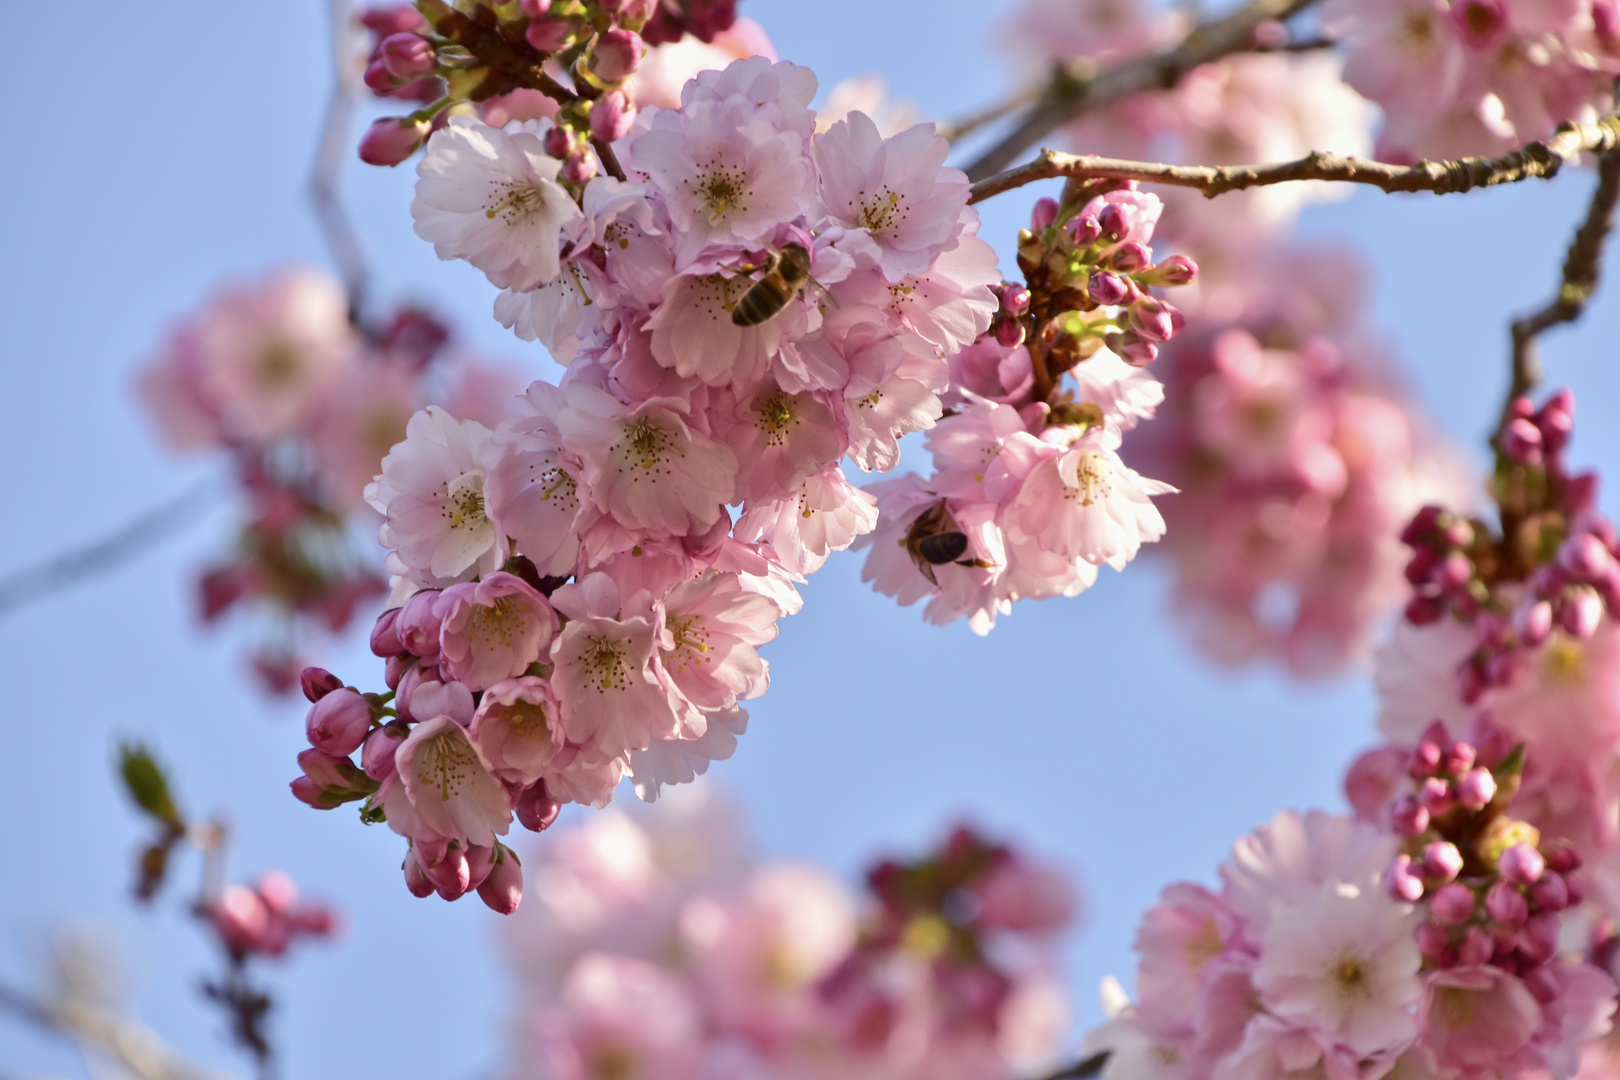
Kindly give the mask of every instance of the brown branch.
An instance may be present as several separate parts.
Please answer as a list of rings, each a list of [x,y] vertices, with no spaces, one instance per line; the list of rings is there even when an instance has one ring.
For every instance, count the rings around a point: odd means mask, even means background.
[[[1229,16],[1196,26],[1180,44],[1164,52],[1133,60],[1099,71],[1093,61],[1081,61],[1056,68],[1046,88],[1015,129],[965,169],[971,180],[981,180],[1008,167],[1024,151],[1038,143],[1047,132],[1091,110],[1105,107],[1139,92],[1170,89],[1190,70],[1232,54],[1256,48],[1255,30],[1264,21],[1284,21],[1310,5],[1315,0],[1255,0]]]
[[[936,127],[936,133],[948,141],[954,141],[983,127],[996,122],[1018,109],[1036,101],[1040,95],[1040,87],[1030,87],[1003,100],[955,120],[941,123]]]
[[[309,181],[309,195],[318,223],[345,284],[351,321],[359,325],[369,280],[369,272],[364,252],[338,193],[342,173],[353,152],[349,144],[350,123],[354,106],[354,76],[348,69],[348,57],[344,55],[344,25],[350,14],[349,0],[330,0],[329,13],[332,38],[334,83],[323,122]]]
[[[590,141],[600,160],[605,171],[614,178],[623,182],[627,177],[610,144],[603,140],[593,136]]]
[[[1100,1075],[1110,1056],[1110,1051],[1104,1050],[1082,1059],[1078,1062],[1042,1077],[1041,1080],[1087,1080]]]
[[[1572,322],[1579,318],[1596,289],[1600,277],[1604,242],[1614,227],[1616,206],[1620,199],[1620,151],[1610,151],[1599,160],[1599,179],[1586,216],[1572,240],[1564,263],[1561,281],[1555,297],[1540,309],[1513,322],[1511,326],[1512,352],[1511,378],[1502,420],[1506,421],[1512,402],[1532,389],[1543,378],[1537,341],[1542,332],[1556,325]]]
[[[1547,142],[1536,141],[1494,158],[1468,158],[1403,166],[1318,151],[1292,162],[1228,166],[1181,166],[1043,151],[1036,160],[974,183],[969,202],[977,202],[1038,180],[1056,177],[1126,180],[1197,189],[1209,197],[1260,186],[1303,181],[1343,182],[1370,185],[1387,192],[1463,193],[1475,188],[1555,176],[1562,166],[1585,152],[1607,153],[1620,144],[1620,118],[1608,116],[1593,124],[1564,123]]]

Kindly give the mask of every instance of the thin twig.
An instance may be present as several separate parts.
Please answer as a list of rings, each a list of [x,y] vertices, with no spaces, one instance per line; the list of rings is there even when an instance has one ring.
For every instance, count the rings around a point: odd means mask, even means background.
[[[974,183],[969,202],[977,202],[1038,180],[1055,177],[1128,180],[1198,189],[1209,197],[1259,186],[1302,181],[1346,182],[1375,186],[1387,192],[1428,192],[1447,194],[1535,178],[1550,179],[1567,162],[1586,152],[1606,153],[1620,144],[1620,118],[1610,115],[1593,124],[1564,123],[1547,142],[1536,141],[1495,158],[1468,158],[1403,166],[1321,152],[1291,162],[1227,166],[1182,166],[1043,151],[1036,160]]]
[[[1041,1080],[1088,1080],[1101,1074],[1102,1070],[1110,1056],[1110,1051],[1104,1050],[1084,1058],[1073,1064],[1041,1078]]]
[[[1537,341],[1540,334],[1553,326],[1574,321],[1579,318],[1596,289],[1600,278],[1604,242],[1614,227],[1616,205],[1620,198],[1620,151],[1610,151],[1599,160],[1599,179],[1586,216],[1571,242],[1563,267],[1561,282],[1555,297],[1540,309],[1513,322],[1511,326],[1512,352],[1512,372],[1503,418],[1504,423],[1513,401],[1533,388],[1543,378]]]
[[[996,122],[1018,109],[1032,103],[1038,99],[1041,91],[1040,87],[1031,87],[1012,95],[1004,100],[952,121],[943,122],[937,126],[936,133],[948,141],[954,141],[983,127]]]
[[[627,177],[610,144],[600,138],[592,137],[591,144],[598,156],[606,172],[616,180],[624,181]]]
[[[187,1062],[150,1029],[96,1006],[74,999],[49,1000],[37,998],[0,984],[0,1008],[69,1039],[83,1051],[115,1062],[140,1080],[236,1080],[230,1075]]]
[[[92,543],[0,579],[0,617],[25,604],[67,587],[81,580],[115,568],[188,527],[209,504],[208,495],[216,488],[213,479],[203,479],[176,497],[143,514],[114,533]]]
[[[343,170],[353,152],[349,144],[350,124],[354,108],[354,81],[345,52],[345,29],[350,12],[350,0],[328,0],[332,40],[334,83],[323,122],[309,182],[309,195],[321,230],[344,281],[349,303],[351,321],[359,326],[369,280],[369,270],[363,250],[340,197],[339,189]]]
[[[978,181],[1007,168],[1024,151],[1038,143],[1049,131],[1090,110],[1101,108],[1140,92],[1172,88],[1190,70],[1232,54],[1256,48],[1255,28],[1268,21],[1285,21],[1315,1],[1311,0],[1255,0],[1229,16],[1195,27],[1181,43],[1166,51],[1100,70],[1089,60],[1056,68],[1044,92],[1013,130],[965,169],[971,179]]]

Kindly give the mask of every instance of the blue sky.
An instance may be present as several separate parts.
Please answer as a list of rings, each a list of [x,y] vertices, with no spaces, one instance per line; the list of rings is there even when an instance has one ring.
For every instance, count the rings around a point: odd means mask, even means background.
[[[1337,780],[1351,753],[1372,740],[1373,697],[1365,677],[1300,687],[1269,672],[1216,670],[1188,650],[1166,615],[1167,575],[1147,562],[1077,598],[1022,605],[985,640],[959,625],[937,630],[859,584],[859,557],[835,558],[805,591],[806,606],[767,650],[774,677],[735,759],[712,771],[745,802],[764,853],[815,858],[851,875],[877,849],[914,848],[963,815],[1060,858],[1082,877],[1091,914],[1071,950],[1070,982],[1082,1020],[1094,1022],[1097,979],[1131,971],[1129,944],[1139,913],[1170,880],[1209,877],[1233,839],[1284,806],[1342,806]],[[7,657],[6,782],[0,785],[0,978],[31,981],[53,928],[82,922],[124,935],[139,1014],[196,1058],[244,1070],[193,990],[209,952],[173,905],[137,914],[125,898],[139,828],[111,784],[111,745],[121,734],[148,738],[172,766],[188,807],[229,812],[239,827],[233,867],[243,877],[277,866],[350,910],[353,928],[339,946],[311,949],[274,974],[287,1076],[480,1077],[498,1060],[504,986],[493,947],[497,918],[476,904],[413,900],[399,884],[397,838],[295,804],[284,790],[303,740],[298,705],[265,703],[242,677],[233,636],[203,632],[191,616],[190,575],[227,538],[233,511],[223,503],[147,556],[0,620],[0,655]],[[0,364],[12,389],[0,434],[9,509],[0,515],[0,574],[100,536],[216,469],[167,456],[153,441],[128,392],[129,373],[163,330],[221,278],[326,257],[303,193],[328,79],[321,0],[248,5],[171,0],[158,18],[144,5],[108,5],[87,17],[64,54],[61,16],[44,4],[11,13],[14,100],[1,176]],[[1405,359],[1415,391],[1452,433],[1478,441],[1506,383],[1506,320],[1550,296],[1569,230],[1582,213],[1592,176],[1574,170],[1554,183],[1441,199],[1363,193],[1307,213],[1304,231],[1355,241],[1370,256],[1375,320]],[[1012,65],[984,49],[998,5],[865,3],[744,0],[787,58],[813,67],[824,84],[873,70],[932,117],[958,116],[1006,88]],[[438,262],[409,229],[410,172],[356,168],[344,182],[383,298],[426,298],[454,315],[470,341],[546,375],[556,368],[489,319],[491,289],[474,270]],[[1554,332],[1546,354],[1553,379],[1579,393],[1578,462],[1620,461],[1613,354],[1620,307],[1604,292],[1579,328]],[[0,1017],[0,1072],[85,1075],[60,1045]],[[989,203],[984,235],[1006,253],[1034,190]],[[357,680],[378,674],[359,641],[332,654],[331,667]]]

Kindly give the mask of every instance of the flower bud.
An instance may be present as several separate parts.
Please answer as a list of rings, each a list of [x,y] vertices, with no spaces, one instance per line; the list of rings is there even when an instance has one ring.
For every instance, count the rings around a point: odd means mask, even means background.
[[[1429,739],[1424,739],[1413,748],[1408,769],[1409,774],[1413,780],[1424,780],[1434,776],[1440,770],[1440,764],[1444,751],[1440,745]]]
[[[1546,862],[1547,868],[1562,875],[1567,875],[1582,867],[1584,860],[1578,849],[1567,843],[1556,843],[1543,852]]]
[[[1556,394],[1544,404],[1536,420],[1536,425],[1540,431],[1543,448],[1547,454],[1556,454],[1566,445],[1573,428],[1573,417],[1575,406],[1575,399],[1572,391],[1565,389]]]
[[[1559,923],[1555,916],[1548,914],[1537,914],[1529,917],[1516,938],[1516,945],[1521,954],[1533,963],[1542,963],[1552,958],[1557,952],[1559,933]]]
[[[1423,782],[1419,790],[1419,799],[1432,818],[1444,815],[1454,806],[1455,798],[1451,787],[1445,780],[1434,777]]]
[[[306,777],[322,788],[339,792],[344,792],[354,788],[355,784],[364,782],[364,774],[357,770],[349,758],[330,755],[312,748],[299,752],[297,760]]]
[[[1527,647],[1534,647],[1542,643],[1551,632],[1554,616],[1552,605],[1547,600],[1536,600],[1528,603],[1521,603],[1514,613],[1513,623],[1515,632],[1521,643]]]
[[[1073,241],[1078,247],[1086,247],[1098,240],[1102,233],[1102,227],[1097,217],[1088,216],[1084,218],[1075,220],[1071,225]]]
[[[380,59],[391,74],[402,82],[409,82],[437,71],[437,60],[432,45],[422,36],[412,33],[397,33],[385,38],[379,46]]]
[[[1198,273],[1197,264],[1189,258],[1178,254],[1169,257],[1157,265],[1155,276],[1158,282],[1165,285],[1176,286],[1191,284],[1195,281]]]
[[[555,19],[543,18],[531,21],[525,30],[525,39],[537,52],[552,53],[559,51],[573,35],[573,26],[565,19]]]
[[[361,756],[362,767],[367,776],[380,783],[395,772],[395,753],[408,734],[408,727],[403,721],[395,720],[384,726],[376,729],[366,737]]]
[[[577,185],[586,183],[596,175],[596,160],[594,155],[587,152],[584,147],[579,147],[569,154],[564,163],[562,174],[569,182]]]
[[[1001,293],[1001,307],[1010,316],[1014,318],[1022,316],[1028,309],[1031,298],[1031,291],[1026,287],[1020,284],[1010,283],[1004,286]]]
[[[1059,208],[1057,201],[1049,197],[1043,197],[1034,204],[1031,213],[1031,222],[1029,227],[1031,232],[1039,233],[1050,227],[1055,221],[1057,212]]]
[[[1401,836],[1418,836],[1428,828],[1430,820],[1429,812],[1416,797],[1409,795],[1397,800],[1391,810],[1391,824],[1394,831]]]
[[[1538,1003],[1544,1006],[1551,1004],[1563,995],[1564,991],[1557,976],[1546,966],[1537,966],[1521,973],[1520,979]]]
[[[1531,888],[1529,898],[1540,910],[1555,914],[1570,906],[1570,893],[1564,878],[1556,873],[1546,873]]]
[[[640,36],[632,31],[624,29],[612,29],[599,36],[593,49],[590,62],[591,73],[598,79],[607,84],[617,84],[637,70],[644,50],[644,44]]]
[[[306,721],[306,731],[310,744],[320,750],[335,757],[345,757],[360,747],[371,727],[371,707],[356,690],[342,688],[327,694],[310,708]]]
[[[592,135],[604,142],[611,144],[626,136],[634,124],[636,112],[627,95],[622,90],[612,90],[593,103],[590,114],[590,124]]]
[[[1132,306],[1130,313],[1130,323],[1142,337],[1159,342],[1170,340],[1185,327],[1185,316],[1171,304],[1152,297],[1145,297]]]
[[[313,703],[318,701],[332,691],[342,688],[343,684],[334,674],[322,668],[310,666],[303,669],[300,676],[300,686],[307,699]]]
[[[430,132],[430,124],[426,121],[412,120],[408,117],[388,117],[375,121],[362,138],[359,148],[359,156],[365,163],[378,166],[395,166],[409,159],[421,145]]]
[[[405,674],[417,665],[417,658],[406,653],[387,658],[384,669],[385,683],[390,690],[397,691]]]
[[[1450,947],[1449,931],[1434,922],[1426,921],[1418,927],[1416,938],[1421,954],[1432,960],[1440,961]]]
[[[561,803],[549,795],[543,778],[526,789],[515,802],[515,813],[520,824],[525,828],[535,832],[542,832],[555,821],[561,809]]]
[[[993,324],[993,330],[994,336],[998,343],[1007,348],[1013,348],[1021,344],[1024,340],[1025,332],[1023,325],[1014,319],[1002,318],[996,320]]]
[[[400,88],[404,84],[389,69],[381,58],[370,62],[365,68],[362,78],[363,83],[378,96],[385,96]]]
[[[441,593],[437,590],[421,590],[410,597],[402,607],[396,621],[397,630],[404,649],[429,664],[438,663],[443,616],[435,611]]]
[[[271,914],[257,893],[243,885],[233,883],[224,887],[207,910],[207,915],[229,950],[239,955],[263,950],[269,935]]]
[[[1596,631],[1603,615],[1604,605],[1596,590],[1587,585],[1571,587],[1562,597],[1558,612],[1560,625],[1569,635],[1583,640],[1591,637]]]
[[[1098,270],[1091,274],[1087,283],[1087,290],[1093,301],[1102,306],[1113,306],[1122,303],[1128,295],[1128,290],[1123,278],[1110,271]]]
[[[1101,236],[1110,244],[1123,240],[1128,231],[1129,227],[1124,215],[1118,204],[1108,202],[1096,217]]]
[[[1528,903],[1518,889],[1506,881],[1497,881],[1487,892],[1485,906],[1491,918],[1505,926],[1514,927],[1522,926],[1529,915]]]
[[[1151,265],[1152,252],[1145,245],[1135,241],[1128,241],[1115,248],[1109,257],[1108,262],[1115,271],[1122,273],[1133,273]]]
[[[1431,914],[1438,923],[1449,926],[1462,924],[1472,917],[1475,905],[1475,897],[1471,889],[1460,883],[1454,881],[1443,886],[1430,896],[1429,903]]]
[[[1439,771],[1454,778],[1460,778],[1468,774],[1475,764],[1477,756],[1474,746],[1466,742],[1458,741],[1453,743],[1444,750],[1439,765]]]
[[[489,908],[500,914],[509,915],[517,910],[521,902],[523,891],[523,880],[521,866],[517,857],[509,848],[497,844],[495,864],[478,888],[478,895]]]
[[[1497,785],[1492,772],[1482,767],[1475,767],[1456,785],[1456,800],[1468,809],[1477,811],[1489,804],[1496,794]]]
[[[1423,872],[1427,877],[1444,882],[1452,881],[1462,871],[1463,861],[1460,851],[1454,844],[1448,841],[1435,841],[1425,846],[1422,853]]]
[[[1599,478],[1595,472],[1589,472],[1570,477],[1566,482],[1564,488],[1564,508],[1570,512],[1577,512],[1590,508],[1596,504],[1598,492]]]
[[[427,876],[417,856],[415,849],[411,848],[407,852],[402,868],[408,890],[417,898],[424,898],[434,893],[434,885]]]
[[[324,810],[334,809],[345,801],[339,796],[329,792],[306,775],[301,775],[290,782],[289,788],[296,799],[312,808]]]
[[[548,156],[561,160],[567,157],[573,148],[573,142],[568,129],[561,126],[553,126],[547,130],[543,138],[543,146]]]
[[[532,19],[540,18],[549,13],[552,5],[552,0],[519,0],[519,10],[526,17]]]
[[[1511,460],[1522,465],[1536,465],[1542,461],[1542,435],[1540,429],[1528,419],[1513,419],[1504,427],[1501,437],[1501,446],[1503,453]]]
[[[383,658],[395,657],[406,650],[395,625],[401,609],[391,608],[380,615],[372,629],[370,637],[370,648],[374,655]]]
[[[1411,857],[1403,854],[1397,856],[1387,869],[1384,876],[1384,886],[1389,895],[1396,900],[1407,902],[1415,902],[1423,897],[1425,889],[1423,881],[1413,870]]]
[[[1437,599],[1426,597],[1413,597],[1408,601],[1403,610],[1404,618],[1413,625],[1418,626],[1430,625],[1438,620],[1443,613],[1443,606]]]
[[[443,856],[435,860],[424,860],[422,864],[424,873],[442,898],[452,901],[466,893],[470,886],[470,869],[465,852],[459,847],[448,847]]]
[[[1149,366],[1158,356],[1158,347],[1155,343],[1143,340],[1133,335],[1126,335],[1118,350],[1121,358],[1131,365],[1139,368]]]
[[[1498,870],[1504,880],[1521,885],[1531,885],[1540,879],[1545,870],[1545,860],[1536,848],[1526,843],[1516,843],[1504,850],[1498,858]]]
[[[1433,570],[1430,579],[1444,590],[1456,589],[1466,584],[1473,577],[1474,569],[1472,561],[1461,552],[1451,552],[1443,558]]]
[[[492,847],[472,845],[465,850],[469,874],[469,889],[476,889],[488,876],[495,863],[495,852]]]
[[[1567,538],[1560,547],[1558,554],[1559,565],[1574,579],[1588,582],[1599,580],[1607,571],[1612,559],[1602,540],[1589,533],[1578,533]]]
[[[1458,964],[1466,966],[1475,966],[1487,963],[1491,958],[1495,950],[1495,943],[1492,935],[1480,926],[1471,926],[1465,932],[1458,946]]]

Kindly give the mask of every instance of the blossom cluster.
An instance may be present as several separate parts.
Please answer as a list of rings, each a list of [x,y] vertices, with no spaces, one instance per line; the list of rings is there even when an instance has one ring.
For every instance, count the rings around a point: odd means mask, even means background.
[[[227,885],[209,901],[203,912],[229,953],[238,958],[254,955],[280,957],[294,941],[304,937],[317,938],[329,937],[336,932],[339,922],[336,910],[324,904],[301,901],[296,883],[285,873],[274,871],[262,875],[253,886],[236,883]]]
[[[510,819],[543,828],[563,801],[603,806],[626,774],[646,800],[730,755],[747,721],[740,703],[765,691],[768,670],[756,651],[801,604],[794,584],[875,524],[875,498],[851,486],[838,462],[885,470],[898,459],[897,439],[938,419],[953,354],[988,330],[997,306],[994,252],[979,238],[963,174],[941,166],[947,146],[926,124],[886,137],[859,111],[816,133],[813,75],[793,65],[751,57],[688,82],[679,109],[651,110],[614,152],[637,179],[570,179],[547,121],[515,121],[500,129],[458,115],[430,139],[417,171],[416,229],[444,257],[468,260],[501,289],[496,315],[568,367],[560,386],[535,381],[496,429],[433,406],[416,414],[368,490],[394,579],[394,597],[371,637],[386,662],[387,694],[371,696],[312,675],[311,748],[294,791],[317,807],[365,798],[367,815],[411,839],[407,880],[453,898],[475,887],[461,863],[502,868]]]
[[[1145,917],[1138,935],[1137,1003],[1128,1003],[1117,984],[1105,989],[1113,1019],[1088,1037],[1086,1050],[1111,1052],[1102,1073],[1106,1077],[1280,1077],[1305,1073],[1336,1078],[1573,1076],[1584,1048],[1608,1032],[1617,990],[1608,973],[1583,960],[1558,955],[1556,913],[1568,908],[1578,857],[1561,846],[1542,856],[1532,831],[1499,813],[1511,798],[1511,763],[1497,772],[1506,782],[1478,804],[1489,784],[1476,781],[1473,747],[1448,741],[1427,744],[1411,758],[1426,793],[1444,786],[1453,800],[1418,830],[1399,836],[1370,822],[1313,811],[1303,817],[1289,810],[1236,844],[1217,892],[1189,882],[1171,886]]]
[[[1018,599],[1076,595],[1094,583],[1100,565],[1123,569],[1143,545],[1164,535],[1164,521],[1151,497],[1175,490],[1138,474],[1118,456],[1124,433],[1152,416],[1164,393],[1158,381],[1142,370],[1186,324],[1178,309],[1151,293],[1154,286],[1188,284],[1198,268],[1180,255],[1155,263],[1149,245],[1162,208],[1158,198],[1127,184],[1059,202],[1043,198],[1020,237],[1019,262],[1027,284],[1001,283],[992,326],[950,358],[949,413],[925,435],[936,471],[927,479],[913,474],[873,485],[880,516],[862,577],[906,605],[927,597],[926,619],[942,624],[964,616],[981,635]]]
[[[557,832],[531,862],[538,900],[508,924],[510,967],[520,986],[510,1075],[544,1075],[569,1080],[615,1075],[664,1080],[717,1080],[722,1077],[934,1077],[993,1080],[1050,1066],[1067,1022],[1066,1001],[1054,978],[1055,945],[1074,914],[1074,900],[1063,878],[1023,853],[959,828],[935,851],[913,862],[883,862],[869,873],[864,897],[815,864],[753,861],[740,846],[737,824],[723,803],[700,787],[634,817],[613,810]]]
[[[449,331],[426,312],[403,308],[374,330],[353,325],[342,286],[322,271],[293,269],[223,289],[192,317],[177,327],[139,373],[137,389],[164,440],[174,449],[226,455],[248,512],[230,556],[207,569],[199,583],[201,612],[210,622],[233,608],[250,608],[267,629],[252,659],[265,686],[282,693],[297,685],[303,627],[323,626],[335,634],[348,624],[358,605],[385,593],[384,582],[348,533],[351,522],[371,517],[361,498],[381,456],[402,436],[411,413],[429,400],[441,400],[469,415],[488,417],[516,381],[488,363],[441,354]]]

